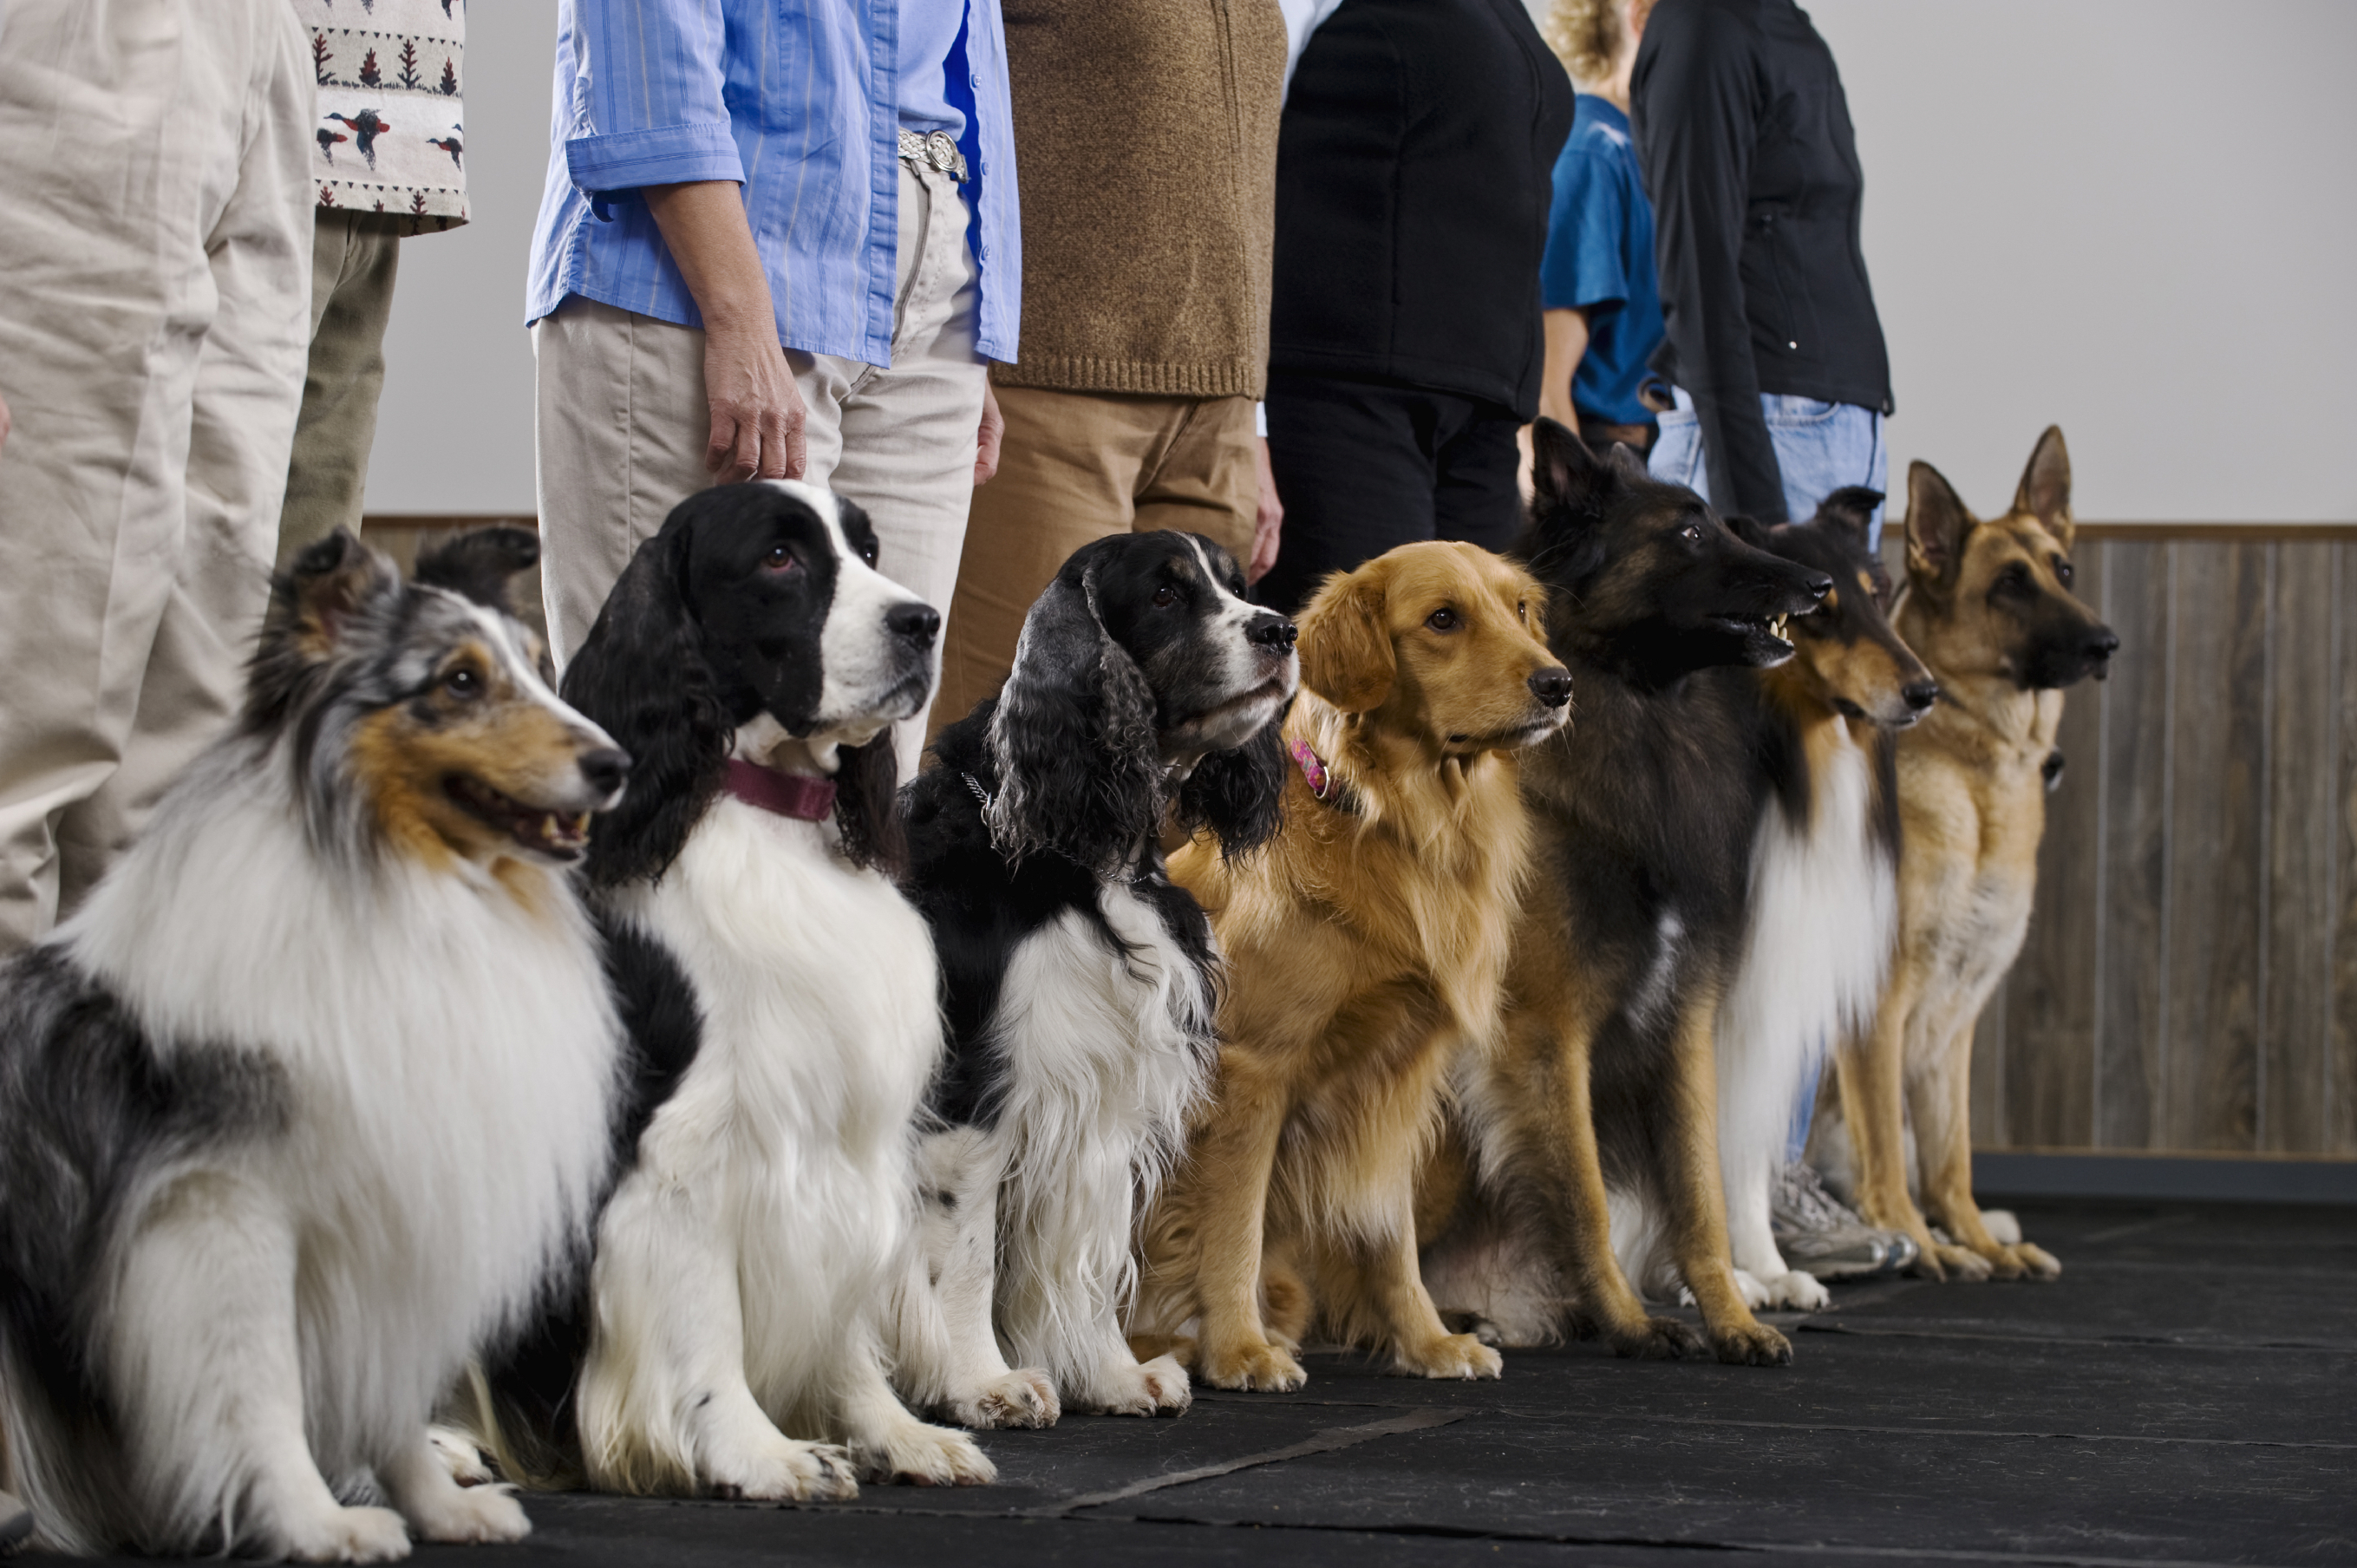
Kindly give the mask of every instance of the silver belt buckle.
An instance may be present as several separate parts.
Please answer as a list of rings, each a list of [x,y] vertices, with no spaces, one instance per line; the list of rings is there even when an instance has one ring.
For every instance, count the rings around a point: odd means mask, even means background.
[[[966,160],[954,141],[946,132],[938,130],[922,135],[904,129],[899,132],[899,155],[902,159],[933,168],[962,183],[969,177]]]

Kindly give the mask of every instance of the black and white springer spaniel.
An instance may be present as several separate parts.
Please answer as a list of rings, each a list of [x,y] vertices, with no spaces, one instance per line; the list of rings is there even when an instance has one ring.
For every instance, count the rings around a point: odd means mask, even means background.
[[[891,725],[919,710],[936,679],[938,613],[877,572],[877,537],[861,510],[808,484],[764,481],[715,489],[683,501],[628,565],[562,683],[567,700],[605,725],[637,760],[624,801],[593,829],[587,868],[638,1071],[614,1187],[600,1213],[587,1290],[558,1309],[537,1339],[490,1376],[491,1445],[513,1473],[584,1479],[599,1489],[791,1498],[849,1496],[855,1474],[948,1484],[988,1481],[994,1468],[967,1435],[919,1422],[888,1380],[891,1304],[919,1256],[915,1223],[915,1124],[942,1056],[936,970],[925,923],[893,883],[903,849],[895,810]],[[518,1440],[532,1429],[556,1457],[526,1454]]]
[[[1293,624],[1243,600],[1244,579],[1230,554],[1199,535],[1157,532],[1105,538],[1076,552],[1028,614],[1005,689],[940,735],[936,766],[907,788],[910,895],[933,927],[950,1026],[952,1059],[934,1099],[945,1126],[928,1134],[920,1153],[932,1293],[902,1304],[902,1344],[945,1339],[946,1350],[922,1359],[941,1375],[912,1395],[973,1425],[1041,1425],[1069,1409],[1143,1415],[1184,1410],[1192,1399],[1186,1372],[1168,1357],[1141,1365],[1125,1342],[1121,1316],[1134,1280],[1133,1219],[1178,1148],[1214,1059],[1213,937],[1201,908],[1166,876],[1158,835],[1166,820],[1218,833],[1229,854],[1247,854],[1276,830],[1284,768],[1276,725],[1298,682]],[[1011,1400],[999,1336],[1017,1363],[1045,1369],[1053,1390]]]

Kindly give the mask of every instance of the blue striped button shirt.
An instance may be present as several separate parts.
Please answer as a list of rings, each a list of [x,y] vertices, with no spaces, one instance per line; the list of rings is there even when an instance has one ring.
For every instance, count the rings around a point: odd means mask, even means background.
[[[560,0],[550,164],[533,242],[527,321],[540,319],[574,294],[671,322],[701,327],[700,313],[637,188],[690,181],[738,180],[771,291],[783,345],[878,365],[889,363],[896,286],[899,0]],[[1004,34],[998,0],[965,0],[965,25],[949,62],[950,101],[965,112],[966,193],[975,208],[969,236],[980,271],[978,349],[987,360],[1016,360],[1020,297],[1019,224]]]

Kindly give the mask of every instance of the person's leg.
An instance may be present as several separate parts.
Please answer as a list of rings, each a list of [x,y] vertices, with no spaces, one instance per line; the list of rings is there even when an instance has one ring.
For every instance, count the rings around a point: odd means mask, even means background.
[[[401,245],[398,235],[374,214],[317,209],[316,215],[308,362],[279,526],[277,561],[284,567],[303,549],[340,527],[358,533],[384,372],[383,340],[391,311]]]
[[[1880,491],[1887,489],[1887,457],[1882,440],[1882,417],[1878,412],[1857,405],[1829,403],[1780,394],[1762,394],[1762,407],[1780,469],[1789,516],[1795,522],[1811,517],[1826,496],[1845,486],[1864,486]],[[1885,508],[1877,506],[1870,525],[1870,543],[1878,549]]]
[[[1256,586],[1254,599],[1282,612],[1297,611],[1329,573],[1350,570],[1401,543],[1434,537],[1435,413],[1426,395],[1381,383],[1279,373],[1270,376],[1266,405],[1272,467],[1286,516],[1276,565]]]
[[[1443,436],[1437,452],[1434,494],[1434,537],[1471,542],[1495,552],[1506,552],[1517,542],[1524,526],[1524,510],[1517,480],[1520,456],[1516,439],[1520,424],[1511,411],[1499,405],[1468,400],[1444,399]]]
[[[227,577],[241,614],[259,615],[270,552],[221,562],[219,530],[188,531],[192,505],[216,520],[264,508],[260,527],[274,532],[307,314],[309,75],[302,73],[302,29],[280,0],[230,5],[151,0],[94,11],[77,0],[16,0],[0,60],[0,176],[10,192],[8,220],[0,224],[0,382],[17,420],[0,473],[0,666],[10,673],[9,699],[0,704],[0,951],[38,939],[56,918],[63,868],[57,833],[63,815],[104,786],[131,752],[148,664],[183,562],[203,574],[200,598]],[[250,421],[244,464],[221,472],[191,460],[191,424],[201,374],[221,408]],[[235,697],[235,661],[181,729],[201,741]],[[118,798],[117,828],[126,832],[142,802],[135,790]],[[80,843],[110,841],[117,829],[91,823]],[[154,755],[147,779],[168,777],[173,758]],[[99,868],[85,858],[72,875],[83,886]],[[266,457],[273,473],[258,483],[250,469]]]
[[[999,689],[1011,667],[1017,640],[1028,611],[1071,553],[1094,540],[1143,524],[1144,507],[1136,499],[1146,465],[1167,448],[1191,400],[1108,395],[1002,386],[996,392],[1006,427],[997,475],[974,492],[954,596],[946,629],[941,689],[930,728],[934,735]]]
[[[973,487],[977,432],[985,388],[985,368],[976,350],[977,270],[965,238],[970,210],[953,180],[936,170],[914,171],[903,164],[900,177],[899,284],[892,363],[855,380],[840,405],[839,450],[825,483],[867,512],[879,538],[879,570],[950,617]],[[901,774],[913,777],[925,739],[927,713],[922,711],[897,727]],[[815,441],[811,467],[820,468]]]
[[[1136,530],[1172,529],[1199,533],[1214,540],[1234,555],[1240,566],[1248,566],[1254,535],[1258,494],[1255,404],[1252,398],[1236,396],[1178,401],[1180,414],[1165,452],[1140,477],[1134,523]]]
[[[713,483],[703,459],[711,423],[703,374],[703,332],[574,295],[533,328],[536,376],[535,453],[544,604],[551,654],[560,668],[587,636],[606,596],[639,544],[655,532],[678,501]]]

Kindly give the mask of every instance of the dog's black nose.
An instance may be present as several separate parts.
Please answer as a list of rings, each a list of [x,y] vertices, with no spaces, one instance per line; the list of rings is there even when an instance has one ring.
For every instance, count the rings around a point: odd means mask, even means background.
[[[920,648],[931,647],[942,625],[940,613],[928,604],[911,601],[897,605],[888,609],[885,618],[887,628],[895,635],[907,639]]]
[[[1932,707],[1940,694],[1940,689],[1934,681],[1927,679],[1908,683],[1901,690],[1901,696],[1910,709],[1919,713]]]
[[[1297,640],[1298,631],[1295,624],[1282,617],[1271,615],[1254,620],[1246,628],[1245,638],[1253,644],[1273,650],[1281,650],[1292,648]]]
[[[1833,579],[1828,575],[1818,573],[1811,573],[1805,585],[1807,590],[1813,598],[1822,600],[1833,588]]]
[[[592,788],[605,794],[610,794],[621,788],[627,778],[632,760],[628,753],[618,748],[607,747],[587,752],[579,758],[578,766],[583,776]]]
[[[2086,636],[2083,643],[2083,650],[2089,659],[2096,662],[2105,662],[2117,651],[2121,639],[2107,627],[2098,626]]]
[[[1528,684],[1534,695],[1550,707],[1562,707],[1570,701],[1572,694],[1572,677],[1566,669],[1556,667],[1540,671],[1529,678]]]

